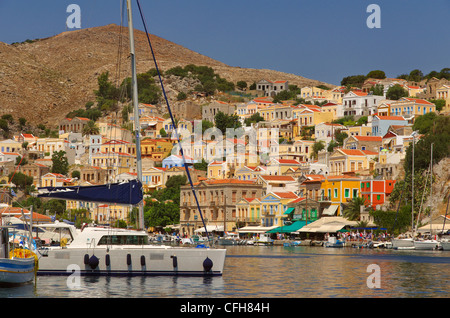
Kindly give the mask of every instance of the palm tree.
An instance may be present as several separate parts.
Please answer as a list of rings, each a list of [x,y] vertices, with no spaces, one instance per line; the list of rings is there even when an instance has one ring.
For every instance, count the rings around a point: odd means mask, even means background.
[[[82,134],[83,136],[88,135],[94,135],[99,134],[99,130],[100,131],[98,127],[95,123],[95,122],[91,120],[83,127]]]
[[[343,216],[349,220],[354,221],[359,220],[360,216],[361,208],[361,206],[365,207],[365,205],[366,199],[362,197],[356,197],[344,208],[343,212]]]

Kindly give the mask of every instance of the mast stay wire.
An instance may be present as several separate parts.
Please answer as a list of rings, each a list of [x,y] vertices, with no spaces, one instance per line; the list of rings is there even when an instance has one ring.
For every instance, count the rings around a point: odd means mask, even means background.
[[[142,10],[139,0],[136,0],[145,32],[155,66],[161,86],[162,90],[167,106],[173,127],[174,127],[176,136],[186,172],[195,201],[204,227],[208,243],[210,243],[209,239],[209,235],[199,203],[198,199],[192,180],[189,170],[188,165],[187,167],[185,156],[182,148],[180,139],[172,112],[169,103],[164,87],[160,72],[153,49],[147,28],[147,25]]]

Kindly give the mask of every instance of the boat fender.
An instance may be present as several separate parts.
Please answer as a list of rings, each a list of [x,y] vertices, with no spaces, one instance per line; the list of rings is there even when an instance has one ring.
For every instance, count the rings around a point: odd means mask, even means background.
[[[140,259],[141,266],[145,266],[145,257],[143,254]]]
[[[131,259],[131,254],[127,254],[127,265],[130,266],[132,262]]]
[[[84,256],[84,264],[87,265],[89,264],[89,256],[90,255],[86,254]]]
[[[89,267],[90,265],[91,269],[93,269],[97,268],[99,264],[99,259],[94,255],[92,255],[89,259]]]
[[[172,255],[171,257],[173,260],[173,267],[176,268],[178,266],[177,257],[178,256]]]
[[[212,260],[207,257],[204,261],[203,264],[204,271],[207,272],[211,271],[211,270],[213,266],[213,264]]]
[[[108,254],[106,254],[105,259],[105,264],[106,266],[110,266],[110,255]]]

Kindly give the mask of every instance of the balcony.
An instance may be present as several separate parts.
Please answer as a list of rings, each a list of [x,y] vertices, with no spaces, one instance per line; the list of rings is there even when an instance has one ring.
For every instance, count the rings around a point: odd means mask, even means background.
[[[318,202],[331,202],[331,198],[327,196],[318,196],[317,199]]]

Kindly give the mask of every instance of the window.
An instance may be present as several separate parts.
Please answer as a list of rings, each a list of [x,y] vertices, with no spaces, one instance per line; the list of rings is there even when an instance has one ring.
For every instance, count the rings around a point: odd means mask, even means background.
[[[381,197],[380,195],[377,195],[377,199],[378,201],[382,198]]]
[[[334,198],[337,198],[338,196],[338,189],[334,189]]]
[[[353,198],[359,197],[358,196],[358,189],[353,189]]]
[[[350,189],[347,189],[347,187],[344,191],[344,196],[345,198],[349,198],[350,196]]]

